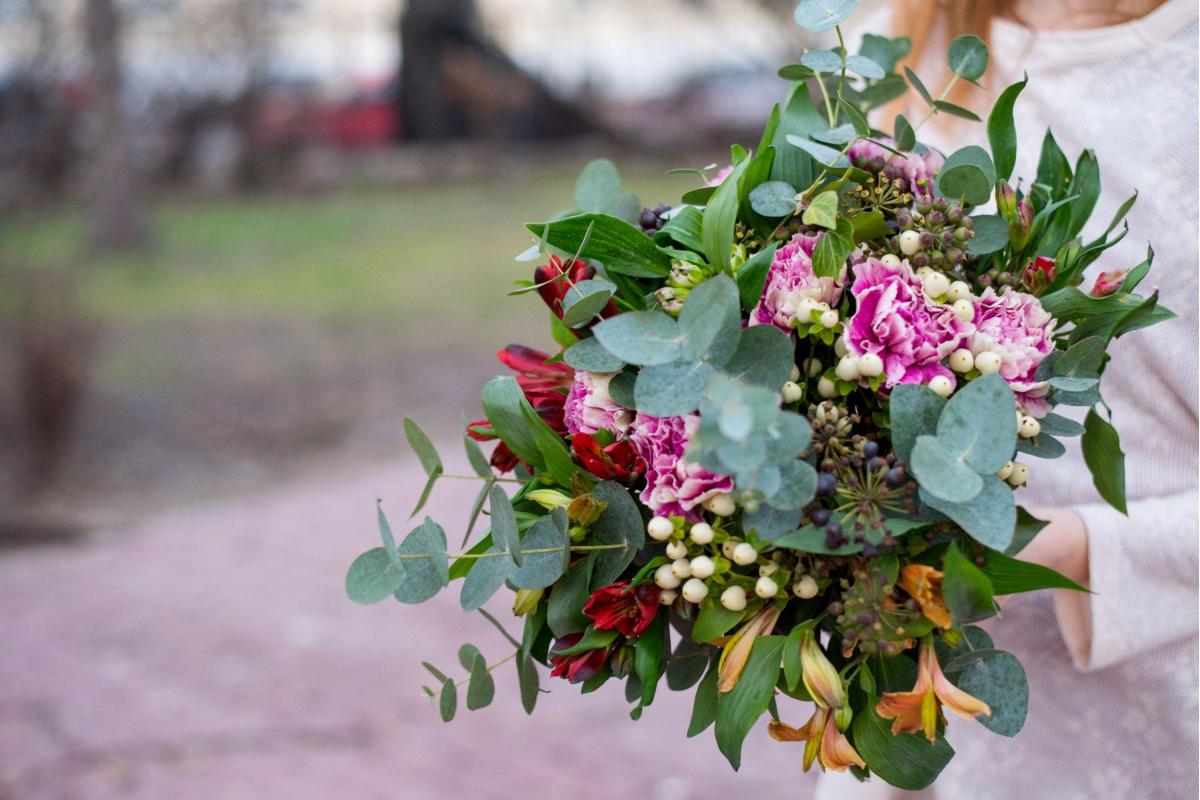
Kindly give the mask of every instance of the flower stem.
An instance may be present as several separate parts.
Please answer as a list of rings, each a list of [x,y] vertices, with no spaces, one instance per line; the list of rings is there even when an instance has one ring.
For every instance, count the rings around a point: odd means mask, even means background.
[[[959,75],[955,73],[934,103],[944,101],[959,79]],[[930,109],[914,128],[914,132],[919,131],[922,126],[937,113],[937,109],[935,105],[931,105]]]
[[[626,544],[618,543],[616,544],[590,545],[570,545],[566,547],[550,547],[523,549],[520,554],[527,555],[543,554],[567,551],[576,552],[586,552],[628,548]],[[454,559],[475,559],[507,557],[508,553],[504,551],[497,552],[471,553],[450,554],[447,558]],[[399,553],[395,556],[403,560],[426,560],[434,558],[437,554],[423,553]]]
[[[476,475],[442,473],[439,477],[450,479],[475,480],[509,483],[524,483],[516,478],[487,477]]]
[[[841,65],[837,95],[837,113],[830,122],[831,128],[835,126],[836,119],[840,114],[842,105],[844,101],[842,97],[846,78],[846,51],[844,37],[839,24],[835,29],[837,36],[840,49]]]
[[[515,659],[520,651],[518,647],[514,652],[486,667],[486,671],[490,673],[499,667]],[[455,682],[453,684],[456,689],[470,682],[471,678],[470,676]],[[431,699],[435,699],[441,695],[441,689],[432,695],[427,695]]]

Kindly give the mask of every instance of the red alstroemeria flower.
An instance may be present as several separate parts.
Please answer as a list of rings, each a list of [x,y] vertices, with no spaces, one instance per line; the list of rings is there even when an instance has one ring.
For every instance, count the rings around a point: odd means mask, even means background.
[[[641,635],[653,621],[659,609],[660,589],[653,584],[643,584],[631,589],[628,581],[622,581],[600,588],[593,593],[583,608],[584,613],[600,631],[614,629],[625,636],[631,638]]]
[[[531,390],[568,389],[573,380],[575,370],[563,361],[549,362],[551,356],[541,351],[518,344],[511,344],[497,352],[498,360],[518,374],[516,380],[527,395]]]
[[[1101,297],[1108,296],[1116,292],[1124,282],[1129,270],[1120,270],[1111,272],[1103,272],[1098,275],[1090,294],[1095,297]]]
[[[1055,279],[1057,272],[1055,259],[1045,256],[1037,256],[1034,260],[1026,264],[1022,273],[1022,284],[1032,293],[1039,294],[1047,288]]]
[[[549,653],[549,660],[553,667],[551,677],[565,677],[572,683],[579,683],[587,680],[597,674],[604,665],[609,653],[609,648],[601,648],[564,655],[558,654],[577,644],[582,637],[582,633],[574,633],[559,638]]]
[[[623,440],[604,446],[591,434],[580,432],[573,436],[571,442],[572,449],[582,465],[593,475],[602,480],[615,480],[629,484],[645,473],[647,465],[630,440]]]
[[[558,317],[563,318],[563,301],[567,293],[574,284],[595,277],[596,271],[594,267],[580,260],[573,260],[564,265],[556,255],[550,255],[548,264],[537,267],[534,273],[534,280],[538,287],[538,291],[545,303]],[[618,312],[615,305],[611,300],[600,313],[600,317],[610,317]]]

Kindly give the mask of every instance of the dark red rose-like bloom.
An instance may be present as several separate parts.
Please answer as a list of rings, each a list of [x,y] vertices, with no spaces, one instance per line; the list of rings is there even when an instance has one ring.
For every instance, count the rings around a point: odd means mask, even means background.
[[[1025,265],[1022,275],[1022,285],[1031,292],[1039,294],[1053,282],[1057,273],[1056,260],[1046,256],[1038,256],[1033,260]]]
[[[559,638],[549,653],[549,660],[553,667],[551,677],[565,677],[572,683],[580,683],[596,675],[604,665],[609,653],[609,648],[600,648],[567,655],[557,655],[556,653],[570,648],[579,642],[583,633],[573,633]]]
[[[599,630],[615,629],[624,636],[632,638],[641,635],[649,626],[657,614],[660,603],[660,590],[655,584],[643,584],[631,590],[628,581],[622,581],[600,588],[593,593],[585,605],[583,611]]]
[[[564,313],[562,306],[567,293],[574,284],[584,280],[591,280],[597,272],[594,267],[580,260],[573,260],[564,265],[556,255],[551,255],[547,264],[535,268],[534,280],[538,287],[538,291],[545,303],[561,319]],[[616,305],[610,300],[599,315],[606,318],[617,313]],[[554,279],[565,273],[565,277]]]
[[[630,440],[623,440],[604,446],[591,434],[581,431],[573,436],[571,442],[572,449],[582,465],[593,475],[602,480],[616,480],[628,485],[645,473],[647,467],[646,462],[638,453]]]
[[[527,395],[532,390],[569,389],[573,381],[574,369],[563,361],[549,362],[551,356],[541,351],[518,344],[511,344],[497,352],[498,360],[518,374],[516,380]]]

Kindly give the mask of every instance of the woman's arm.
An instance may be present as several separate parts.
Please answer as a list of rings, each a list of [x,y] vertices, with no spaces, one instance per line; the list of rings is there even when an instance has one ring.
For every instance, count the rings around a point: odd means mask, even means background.
[[[1056,610],[1061,631],[1077,669],[1097,670],[1178,639],[1197,634],[1198,515],[1196,490],[1179,494],[1130,502],[1128,518],[1104,504],[1089,505],[1068,509],[1034,509],[1034,515],[1050,523],[1021,554],[1021,558],[1051,567],[1091,589],[1092,594],[1061,590],[1056,592]]]

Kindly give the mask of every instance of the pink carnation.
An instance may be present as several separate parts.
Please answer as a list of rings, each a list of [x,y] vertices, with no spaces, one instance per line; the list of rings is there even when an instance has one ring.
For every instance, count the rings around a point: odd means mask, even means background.
[[[934,150],[927,150],[923,153],[910,153],[905,156],[895,155],[872,141],[861,139],[851,144],[847,154],[851,163],[860,168],[873,172],[881,172],[892,180],[903,180],[904,189],[914,194],[929,195],[933,193],[934,177],[944,164],[944,158]],[[890,139],[882,138],[889,144],[894,144]]]
[[[671,417],[655,417],[638,413],[631,429],[630,438],[647,465],[646,486],[639,497],[653,511],[662,515],[677,514],[694,521],[700,518],[699,506],[712,496],[732,491],[734,484],[732,478],[715,474],[684,458],[686,449],[699,424],[699,416],[695,414]]]
[[[974,356],[988,350],[997,353],[1001,360],[999,373],[1009,384],[1028,413],[1040,417],[1049,411],[1050,406],[1044,399],[1049,390],[1047,382],[1036,380],[1036,371],[1043,360],[1054,348],[1053,338],[1055,321],[1034,296],[1008,288],[999,296],[989,286],[975,303],[974,331],[968,346]]]
[[[573,383],[564,404],[564,423],[571,436],[580,433],[594,434],[602,428],[617,434],[623,433],[629,426],[632,419],[632,412],[616,404],[611,398],[608,387],[613,374],[576,371]]]
[[[836,278],[815,276],[813,271],[812,255],[820,237],[797,233],[789,242],[777,249],[767,275],[760,301],[750,313],[749,325],[772,324],[785,331],[792,331],[801,300],[806,299],[828,303],[831,307],[837,304],[841,296],[844,273]]]
[[[856,357],[869,352],[880,356],[884,363],[885,386],[890,387],[900,383],[925,383],[940,374],[953,379],[953,374],[940,362],[958,347],[961,341],[975,330],[972,323],[959,320],[951,308],[931,301],[924,294],[921,281],[904,261],[893,267],[873,257],[854,267],[855,281],[851,288],[857,307],[847,326],[846,336],[847,350]]]

